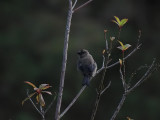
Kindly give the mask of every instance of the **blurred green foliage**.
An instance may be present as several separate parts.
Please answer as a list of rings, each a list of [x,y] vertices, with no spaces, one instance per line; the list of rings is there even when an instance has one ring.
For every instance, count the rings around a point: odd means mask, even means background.
[[[1,17],[0,22],[0,53],[1,57],[0,62],[0,99],[0,116],[1,120],[39,120],[40,117],[28,100],[22,108],[21,103],[26,96],[26,89],[31,88],[24,84],[24,81],[29,81],[37,85],[44,83],[47,83],[53,86],[52,91],[58,92],[59,79],[62,59],[63,43],[68,4],[67,0],[2,0],[0,2],[0,13]],[[141,41],[143,45],[140,51],[129,58],[126,63],[127,65],[126,71],[128,76],[141,65],[150,64],[153,58],[160,59],[160,42],[159,38],[160,30],[160,8],[157,0],[151,0],[118,0],[120,1],[114,0],[94,0],[93,2],[84,8],[78,11],[74,14],[71,28],[69,48],[68,59],[64,91],[62,110],[66,107],[81,87],[81,82],[82,78],[81,74],[77,72],[76,63],[77,58],[76,51],[82,48],[88,49],[95,59],[100,69],[102,62],[102,51],[105,47],[105,42],[103,34],[103,30],[105,29],[109,30],[108,34],[108,38],[111,36],[117,36],[118,30],[117,26],[110,21],[115,15],[121,18],[128,18],[129,20],[125,26],[122,29],[120,40],[125,43],[131,44],[132,46],[128,51],[128,52],[132,50],[136,44],[139,29],[142,29],[142,36]],[[152,77],[128,97],[117,118],[118,120],[123,120],[128,116],[136,120],[159,120],[160,116],[159,112],[160,108],[159,86],[160,82],[158,73],[155,73]],[[107,73],[106,84],[110,79],[112,82],[111,86],[108,90],[102,97],[96,119],[101,120],[109,119],[119,102],[123,91],[121,81],[119,75],[119,66],[110,69]],[[88,120],[90,117],[96,96],[95,90],[100,79],[101,75],[98,75],[92,82],[90,87],[84,92],[76,103],[63,118],[65,120]],[[121,55],[119,50],[115,49],[112,55],[112,63],[118,60]],[[45,118],[48,120],[53,120],[54,116],[55,104]],[[49,96],[44,96],[44,99],[49,103],[53,98]],[[86,1],[87,0],[79,0],[77,6]]]

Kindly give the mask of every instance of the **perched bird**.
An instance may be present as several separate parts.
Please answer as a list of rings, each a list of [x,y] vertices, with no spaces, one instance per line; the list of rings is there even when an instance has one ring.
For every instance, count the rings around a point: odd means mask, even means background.
[[[79,71],[80,70],[84,77],[82,83],[83,87],[85,85],[89,86],[89,82],[91,77],[94,75],[95,75],[95,74],[97,70],[97,65],[92,56],[87,50],[83,49],[77,52],[79,58],[78,59],[77,67]]]

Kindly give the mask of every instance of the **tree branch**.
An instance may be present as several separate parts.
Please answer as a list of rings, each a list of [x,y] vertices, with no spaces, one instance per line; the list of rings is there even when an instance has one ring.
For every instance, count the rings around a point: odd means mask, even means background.
[[[87,5],[94,0],[90,0],[85,3],[81,5],[72,11],[74,12],[78,10]]]
[[[140,49],[140,46],[143,44],[139,44],[136,48],[125,57],[124,60],[128,59],[129,57],[133,55],[136,51]],[[108,66],[107,69],[111,68],[119,64],[119,61],[116,62]],[[96,74],[100,73],[105,67],[104,66],[98,70]]]
[[[108,85],[102,90],[102,89],[98,91],[97,90],[97,95],[94,108],[91,116],[91,120],[94,120],[95,119],[95,115],[96,115],[99,104],[101,96],[110,86],[111,84],[111,80]],[[101,84],[101,83],[100,82],[100,84]],[[103,85],[103,84],[102,83],[102,85]]]
[[[39,114],[41,115],[43,119],[45,119],[44,116],[44,115],[37,107],[32,100],[29,95],[29,90],[27,90],[27,95],[30,101]]]
[[[63,56],[62,67],[60,81],[58,96],[55,115],[55,120],[59,120],[60,111],[62,100],[63,91],[64,83],[65,75],[67,60],[67,55],[68,49],[69,37],[71,22],[73,12],[72,7],[72,0],[69,0],[69,7],[67,21],[65,33],[64,42]]]
[[[86,87],[87,86],[83,86],[78,93],[71,102],[66,108],[60,115],[60,118],[64,116],[64,115],[73,105],[79,97]]]
[[[75,0],[75,1],[72,7],[72,11],[74,9],[77,3],[77,0]]]
[[[56,98],[56,93],[55,95],[49,106],[47,107],[44,113],[46,114],[53,104]]]
[[[110,120],[114,120],[122,107],[126,98],[126,94],[123,94],[122,98],[114,113]]]
[[[73,99],[71,102],[60,115],[60,118],[64,116],[64,115],[73,105],[80,96],[83,91],[85,90],[86,86],[83,86],[77,94]],[[102,66],[97,72],[91,79],[90,81],[97,75],[106,67],[104,65],[105,59],[103,56],[103,61]],[[139,49],[142,44],[141,44],[137,46],[132,52],[128,54],[125,58],[126,60],[128,58],[132,55]],[[119,64],[119,61],[116,62],[107,67],[107,69],[111,68]]]
[[[124,85],[123,87],[124,89],[124,93],[120,102],[115,111],[110,120],[114,120],[118,114],[123,105],[124,102],[128,94],[130,93],[141,84],[151,76],[155,70],[158,70],[156,69],[160,67],[159,65],[155,63],[155,58],[152,63],[146,72],[136,84],[132,87],[131,88],[127,87],[127,89]],[[128,86],[127,83],[126,85]]]
[[[146,78],[149,78],[156,69],[157,71],[157,67],[160,67],[156,65],[158,64],[155,64],[155,58],[152,63],[146,72],[136,84],[127,91],[127,95],[128,94],[136,88],[146,80],[148,79]]]

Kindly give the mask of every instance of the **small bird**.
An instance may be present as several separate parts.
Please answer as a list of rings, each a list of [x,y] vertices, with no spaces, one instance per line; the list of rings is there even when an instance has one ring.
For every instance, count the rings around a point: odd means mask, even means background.
[[[85,85],[89,86],[89,82],[90,78],[96,74],[97,69],[97,65],[92,56],[87,50],[83,49],[77,52],[79,58],[78,59],[77,67],[79,71],[80,70],[84,77],[82,83],[83,87]]]

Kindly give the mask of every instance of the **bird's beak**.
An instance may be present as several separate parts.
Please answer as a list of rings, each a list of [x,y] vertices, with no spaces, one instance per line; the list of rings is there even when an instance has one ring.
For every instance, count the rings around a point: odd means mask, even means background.
[[[78,51],[77,54],[80,55],[81,51]]]

